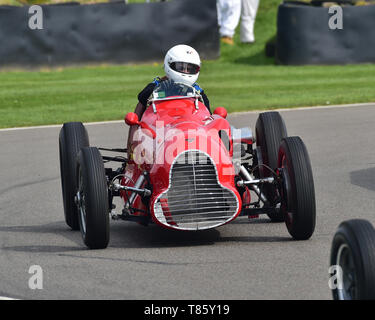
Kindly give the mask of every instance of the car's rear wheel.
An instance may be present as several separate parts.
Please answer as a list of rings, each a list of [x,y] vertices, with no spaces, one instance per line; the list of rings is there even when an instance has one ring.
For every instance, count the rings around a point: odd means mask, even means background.
[[[315,229],[316,217],[315,192],[311,164],[307,150],[302,140],[298,137],[288,137],[282,140],[279,150],[278,160],[278,164],[281,180],[280,192],[281,196],[281,205],[280,212],[284,215],[287,228],[292,237],[297,240],[305,240],[311,237]]]
[[[360,300],[375,299],[375,231],[371,223],[365,220],[359,219],[353,219],[341,223],[335,234],[332,242],[330,262],[331,266],[341,267],[336,273],[337,281],[335,288],[331,291],[335,300]],[[337,272],[341,275],[337,277]]]
[[[284,121],[278,112],[266,112],[264,113],[260,113],[256,123],[256,145],[261,149],[262,164],[268,166],[260,168],[254,172],[260,177],[270,176],[273,174],[267,167],[270,167],[273,171],[277,168],[278,160],[278,152],[281,140],[287,136],[287,130]],[[273,185],[264,185],[261,190],[265,195],[271,206],[276,204],[278,200],[278,194]],[[276,213],[268,214],[269,218],[274,222],[284,222],[284,215],[278,212]]]
[[[109,237],[109,221],[108,188],[102,156],[96,147],[82,148],[78,156],[77,175],[77,183],[78,189],[76,199],[79,211],[79,224],[83,240],[87,247],[91,249],[102,249],[108,247]]]
[[[60,131],[59,138],[59,147],[60,169],[62,191],[64,210],[65,220],[68,226],[74,230],[79,230],[78,210],[74,200],[75,198],[77,188],[76,181],[76,165],[78,153],[82,147],[89,147],[89,140],[87,132],[84,126],[81,122],[68,122],[70,123],[65,123]]]

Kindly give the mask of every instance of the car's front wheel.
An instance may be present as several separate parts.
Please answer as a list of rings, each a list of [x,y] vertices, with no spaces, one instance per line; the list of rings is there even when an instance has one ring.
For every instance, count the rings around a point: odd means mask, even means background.
[[[302,140],[298,137],[288,137],[282,140],[279,150],[278,161],[278,165],[280,173],[281,183],[280,190],[281,198],[281,213],[284,215],[287,228],[292,237],[297,240],[305,240],[311,237],[315,229],[316,217],[315,191],[311,165],[307,150]]]
[[[103,161],[100,153],[96,147],[88,147],[82,148],[78,156],[77,175],[77,184],[78,188],[76,196],[76,200],[79,212],[78,216],[80,228],[83,240],[87,247],[91,249],[102,249],[107,247],[109,242],[109,219],[108,190]]]

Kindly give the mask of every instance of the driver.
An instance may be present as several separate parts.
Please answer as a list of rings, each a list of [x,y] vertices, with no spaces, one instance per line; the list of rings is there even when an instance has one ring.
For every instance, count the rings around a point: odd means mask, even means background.
[[[180,82],[194,87],[202,97],[205,105],[211,114],[209,101],[206,95],[196,82],[199,76],[201,61],[198,52],[192,47],[185,45],[176,45],[169,50],[165,56],[164,63],[165,76],[161,78],[157,77],[142,90],[138,95],[139,104],[136,107],[135,112],[140,120],[146,108],[148,99],[157,85],[161,82],[170,79],[176,82]]]

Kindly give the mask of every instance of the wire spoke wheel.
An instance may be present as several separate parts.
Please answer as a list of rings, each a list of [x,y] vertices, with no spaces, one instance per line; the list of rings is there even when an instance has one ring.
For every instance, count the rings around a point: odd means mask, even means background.
[[[80,217],[80,229],[83,234],[86,234],[86,214],[85,199],[83,187],[83,182],[82,171],[80,167],[79,166],[78,181],[78,187],[77,200],[77,204],[79,209]]]
[[[356,274],[353,256],[350,249],[347,244],[343,244],[339,247],[338,251],[336,264],[340,266],[342,270],[342,280],[341,289],[338,289],[339,300],[351,300],[357,296],[356,291]]]

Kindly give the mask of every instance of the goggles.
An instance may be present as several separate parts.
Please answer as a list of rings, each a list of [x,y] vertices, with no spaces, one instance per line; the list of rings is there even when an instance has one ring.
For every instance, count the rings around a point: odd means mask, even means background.
[[[200,71],[200,66],[199,66],[195,64],[184,62],[172,62],[170,65],[171,69],[180,73],[189,74],[191,75],[196,74]]]

